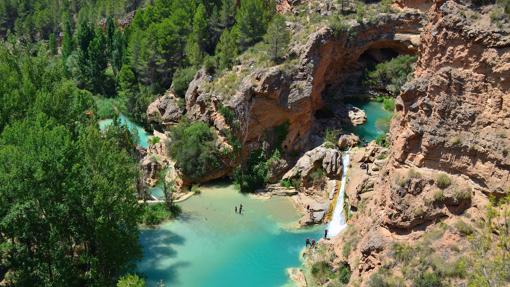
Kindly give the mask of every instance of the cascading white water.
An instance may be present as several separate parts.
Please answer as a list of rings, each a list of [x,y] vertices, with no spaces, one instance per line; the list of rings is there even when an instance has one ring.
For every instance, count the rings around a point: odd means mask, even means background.
[[[342,174],[341,185],[332,218],[328,226],[328,237],[330,238],[334,237],[340,233],[344,229],[347,227],[345,216],[343,211],[344,203],[344,197],[347,180],[347,174],[348,168],[350,161],[350,157],[349,152],[345,152],[342,156]]]

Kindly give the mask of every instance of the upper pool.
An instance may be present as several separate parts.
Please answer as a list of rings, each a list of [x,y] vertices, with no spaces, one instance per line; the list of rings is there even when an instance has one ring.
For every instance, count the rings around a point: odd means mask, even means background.
[[[202,188],[202,193],[180,204],[183,211],[182,216],[155,229],[147,229],[142,231],[140,240],[144,250],[144,256],[138,265],[138,271],[146,274],[148,286],[155,286],[160,282],[172,287],[196,287],[241,286],[247,287],[278,286],[290,284],[285,270],[290,267],[299,267],[301,263],[299,257],[300,252],[304,246],[306,238],[319,239],[323,231],[323,227],[319,226],[312,229],[297,230],[292,227],[300,217],[289,199],[276,197],[269,200],[263,200],[244,195],[235,190],[232,184]],[[234,213],[234,207],[243,204],[243,215]]]
[[[391,119],[393,113],[384,109],[383,103],[374,101],[350,100],[345,102],[346,104],[350,104],[361,109],[365,111],[367,117],[367,121],[365,124],[353,127],[352,126],[352,131],[359,136],[361,140],[363,140],[368,143],[369,142],[376,139],[380,135],[388,132]]]

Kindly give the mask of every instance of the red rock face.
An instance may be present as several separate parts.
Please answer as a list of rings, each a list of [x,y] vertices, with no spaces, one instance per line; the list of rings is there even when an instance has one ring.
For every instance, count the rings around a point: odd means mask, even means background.
[[[510,39],[508,35],[478,29],[462,16],[460,5],[453,1],[437,2],[431,9],[430,16],[432,20],[424,29],[414,80],[407,85],[404,92],[397,101],[397,114],[393,122],[391,132],[393,136],[393,159],[399,164],[409,163],[419,167],[426,167],[444,171],[449,173],[467,175],[482,191],[497,194],[507,193],[510,186],[510,92]]]
[[[369,50],[385,49],[391,49],[399,53],[413,53],[417,50],[416,40],[422,14],[413,12],[396,15],[384,15],[365,25],[354,24],[350,32],[340,32],[336,34],[329,28],[323,28],[312,34],[306,44],[292,48],[292,53],[298,56],[300,60],[299,67],[291,71],[285,71],[281,66],[277,66],[257,71],[246,77],[235,95],[228,105],[235,109],[241,120],[244,134],[243,143],[244,147],[249,149],[253,145],[258,145],[266,132],[285,122],[289,123],[289,133],[283,144],[283,148],[290,151],[294,150],[298,151],[306,149],[310,132],[314,123],[314,113],[325,105],[321,95],[327,86],[338,86],[349,80],[348,73],[356,67],[358,60],[362,54]]]

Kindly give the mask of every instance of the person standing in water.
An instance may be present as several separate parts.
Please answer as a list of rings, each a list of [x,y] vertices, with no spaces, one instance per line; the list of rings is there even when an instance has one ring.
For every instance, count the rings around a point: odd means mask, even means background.
[[[235,213],[237,214],[238,213],[237,206],[235,206]]]
[[[242,210],[243,206],[241,203],[239,209],[239,214],[242,214]]]

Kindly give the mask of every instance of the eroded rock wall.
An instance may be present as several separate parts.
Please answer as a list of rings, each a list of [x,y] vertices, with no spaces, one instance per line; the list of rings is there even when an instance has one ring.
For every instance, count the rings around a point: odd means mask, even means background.
[[[470,20],[462,16],[462,6],[454,1],[436,2],[430,13],[431,21],[425,28],[414,80],[405,86],[405,90],[397,101],[397,113],[392,125],[393,145],[393,158],[397,165],[410,164],[420,167],[426,167],[451,173],[466,176],[486,192],[501,194],[507,192],[510,185],[510,158],[507,154],[510,150],[510,37],[499,32],[480,30],[470,25]]]

